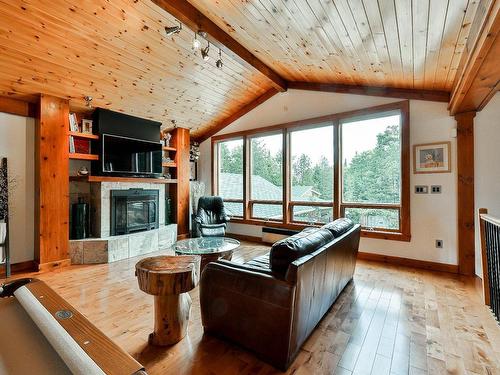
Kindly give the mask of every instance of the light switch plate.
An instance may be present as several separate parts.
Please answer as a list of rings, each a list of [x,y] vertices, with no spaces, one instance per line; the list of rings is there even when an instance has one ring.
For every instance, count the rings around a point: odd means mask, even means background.
[[[415,185],[415,194],[428,194],[428,186],[424,185]]]
[[[431,188],[431,194],[441,194],[442,190],[442,186],[440,185],[432,185]]]

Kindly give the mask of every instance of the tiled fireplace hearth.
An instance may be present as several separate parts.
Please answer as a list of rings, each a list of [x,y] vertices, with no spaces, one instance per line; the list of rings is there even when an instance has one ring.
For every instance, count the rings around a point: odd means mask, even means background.
[[[165,225],[165,192],[164,185],[148,183],[101,182],[83,185],[77,184],[71,187],[72,202],[79,196],[85,196],[90,203],[90,230],[92,238],[70,241],[70,256],[72,264],[88,264],[107,263],[142,255],[161,250],[169,250],[177,238],[177,224]],[[122,197],[132,195],[130,209],[139,211],[146,210],[152,215],[156,213],[158,224],[147,226],[154,229],[117,235],[112,235],[112,223],[114,219],[112,212],[112,206],[117,196]],[[148,198],[138,207],[138,199],[132,197],[142,195]],[[156,207],[156,197],[158,197],[158,206]],[[141,194],[142,190],[147,194]]]

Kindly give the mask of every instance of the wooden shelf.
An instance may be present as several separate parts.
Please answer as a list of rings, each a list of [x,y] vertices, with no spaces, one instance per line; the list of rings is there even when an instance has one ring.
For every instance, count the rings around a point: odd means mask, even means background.
[[[99,160],[99,156],[95,154],[89,154],[73,153],[69,153],[69,157],[70,159],[83,160],[95,160],[93,161]]]
[[[162,147],[163,151],[176,151],[178,150],[174,147],[168,147],[164,146]]]
[[[177,180],[173,179],[153,178],[124,177],[99,176],[70,176],[70,181],[96,182],[141,182],[145,183],[168,184],[176,184]]]
[[[163,162],[162,165],[162,167],[176,168],[177,166],[178,165],[174,162],[167,163]]]
[[[79,132],[69,132],[68,135],[71,136],[88,139],[96,140],[100,139],[98,135],[83,133]]]

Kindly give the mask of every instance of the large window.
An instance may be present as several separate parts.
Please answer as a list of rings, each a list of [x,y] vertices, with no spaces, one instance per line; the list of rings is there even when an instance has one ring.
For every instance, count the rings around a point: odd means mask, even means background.
[[[334,126],[330,123],[314,125],[310,128],[301,130],[296,129],[290,130],[290,141],[291,163],[290,171],[291,175],[290,183],[291,189],[290,193],[291,221],[312,224],[330,222],[334,217],[333,207],[334,157]]]
[[[244,177],[243,170],[244,166],[243,161],[243,138],[219,142],[217,146],[217,154],[218,168],[217,172],[218,190],[218,194],[225,199],[225,206],[229,215],[237,217],[243,217],[244,197]]]
[[[342,178],[342,213],[346,216],[361,224],[366,228],[398,231],[400,229],[399,212],[401,201],[401,115],[398,111],[394,113],[379,114],[358,118],[350,118],[340,121],[341,142]]]
[[[278,221],[283,221],[283,143],[282,132],[269,135],[250,137],[250,167],[251,171],[250,178],[250,192],[251,218]]]
[[[319,225],[342,216],[348,217],[362,225],[364,236],[389,239],[410,240],[409,199],[409,136],[408,101],[347,113],[334,115],[235,134],[216,137],[212,139],[216,157],[214,161],[214,188],[225,200],[231,215],[235,217],[235,222],[296,228],[308,225]]]

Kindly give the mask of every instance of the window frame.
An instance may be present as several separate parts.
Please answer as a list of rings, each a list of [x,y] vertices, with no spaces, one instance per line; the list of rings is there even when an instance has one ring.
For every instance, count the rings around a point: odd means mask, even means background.
[[[334,217],[338,217],[334,206],[336,193],[335,192],[335,182],[337,179],[335,174],[336,152],[336,130],[335,125],[332,121],[315,122],[311,123],[307,123],[302,126],[294,126],[286,129],[287,137],[287,148],[288,154],[286,160],[287,160],[287,164],[286,168],[290,171],[287,180],[288,184],[287,188],[288,200],[288,211],[287,215],[288,223],[299,225],[305,225],[309,226],[312,224],[302,221],[294,220],[293,209],[296,206],[301,207],[305,206],[328,207],[332,207]],[[322,128],[326,127],[332,127],[333,135],[333,156],[334,170],[332,174],[333,196],[331,201],[327,202],[320,202],[294,201],[292,197],[292,166],[291,162],[293,149],[292,148],[292,141],[291,139],[293,132],[300,131]]]
[[[231,198],[224,198],[225,202],[242,204],[243,208],[243,216],[232,216],[232,218],[237,219],[243,219],[245,216],[245,178],[245,139],[242,137],[236,137],[234,138],[226,139],[219,142],[216,145],[212,144],[212,157],[213,171],[214,171],[212,180],[213,182],[213,191],[218,195],[220,195],[218,188],[218,182],[220,178],[219,159],[220,161],[220,149],[219,145],[224,142],[242,140],[243,146],[243,180],[244,184],[243,191],[243,196],[241,199]],[[214,186],[217,186],[217,190],[215,190]]]
[[[345,208],[367,208],[398,209],[400,221],[399,230],[380,228],[362,228],[361,236],[365,237],[409,242],[411,238],[410,211],[410,133],[409,100],[396,102],[367,108],[265,127],[216,136],[211,138],[212,168],[212,192],[218,194],[218,143],[231,140],[243,139],[243,200],[226,199],[227,202],[243,203],[243,217],[233,217],[232,221],[236,223],[285,228],[299,230],[311,225],[307,223],[293,220],[293,206],[323,206],[332,207],[335,218],[344,216]],[[342,202],[342,170],[340,161],[341,155],[341,121],[358,117],[376,117],[392,111],[399,111],[401,115],[401,197],[400,204],[373,204]],[[309,128],[324,127],[328,122],[332,124],[334,131],[333,202],[300,202],[291,200],[291,133],[295,130],[305,130]],[[282,149],[283,157],[283,201],[263,201],[250,199],[250,179],[251,167],[250,142],[252,138],[275,134],[282,132],[283,145]],[[255,219],[252,214],[252,206],[260,203],[275,203],[283,205],[283,220]]]
[[[261,132],[252,134],[244,138],[248,151],[248,170],[245,171],[248,181],[247,189],[248,189],[248,205],[249,218],[252,220],[264,221],[265,222],[285,223],[285,194],[283,191],[286,188],[285,183],[285,174],[284,172],[286,168],[285,163],[286,162],[285,151],[286,135],[284,129],[275,131]],[[282,200],[272,200],[252,199],[252,149],[251,145],[252,139],[266,137],[275,135],[281,135],[282,139],[282,180],[283,178]],[[278,205],[282,206],[282,217],[281,221],[278,219],[266,218],[259,218],[254,216],[253,207],[256,204],[263,204]]]

